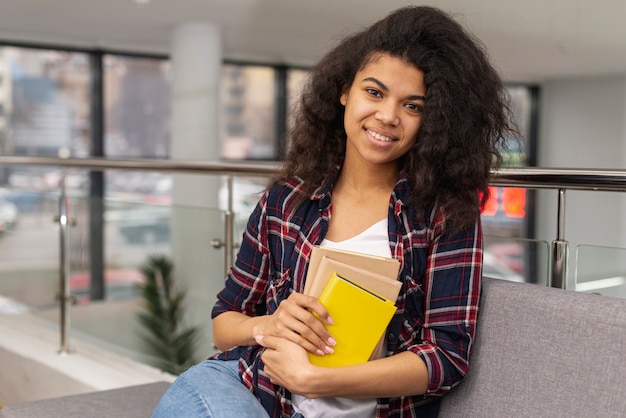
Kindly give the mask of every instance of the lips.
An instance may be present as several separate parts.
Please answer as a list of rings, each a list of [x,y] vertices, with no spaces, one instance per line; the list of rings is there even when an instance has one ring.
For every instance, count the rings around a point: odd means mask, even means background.
[[[385,142],[390,142],[394,141],[394,139],[390,137],[383,135],[369,129],[366,129],[366,132],[373,137],[380,141]]]

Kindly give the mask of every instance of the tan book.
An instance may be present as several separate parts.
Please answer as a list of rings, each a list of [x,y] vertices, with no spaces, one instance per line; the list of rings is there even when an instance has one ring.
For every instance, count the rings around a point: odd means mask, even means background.
[[[305,283],[305,294],[319,298],[328,281],[334,273],[347,277],[351,280],[367,288],[389,300],[395,302],[399,293],[402,283],[397,280],[397,268],[389,272],[395,272],[395,276],[391,277],[381,274],[334,259],[327,255],[324,255],[319,262],[315,270],[315,275],[308,289]],[[307,285],[309,278],[307,275]]]
[[[331,248],[317,246],[313,248],[305,282],[304,294],[311,295],[318,297],[331,275],[325,273],[319,277],[317,273],[324,257],[334,260],[350,267],[360,269],[356,274],[349,275],[348,273],[344,273],[353,280],[359,282],[358,272],[368,272],[368,276],[373,274],[380,278],[382,276],[397,284],[391,285],[394,286],[402,285],[397,279],[400,266],[400,262],[396,259]],[[390,297],[380,292],[386,298],[395,301],[398,296]],[[314,294],[310,291],[313,287],[316,289]],[[318,277],[324,282],[318,283]],[[341,270],[336,273],[342,274]]]

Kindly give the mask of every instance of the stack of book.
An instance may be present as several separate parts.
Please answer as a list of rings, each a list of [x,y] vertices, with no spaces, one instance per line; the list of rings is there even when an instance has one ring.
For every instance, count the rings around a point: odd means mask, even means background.
[[[334,323],[326,326],[337,342],[332,354],[319,355],[308,353],[312,364],[324,367],[336,367],[362,363],[374,358],[380,358],[385,331],[396,310],[395,302],[399,293],[402,283],[397,280],[400,265],[398,260],[394,259],[323,247],[314,247],[309,265],[304,293],[316,297],[327,309]]]

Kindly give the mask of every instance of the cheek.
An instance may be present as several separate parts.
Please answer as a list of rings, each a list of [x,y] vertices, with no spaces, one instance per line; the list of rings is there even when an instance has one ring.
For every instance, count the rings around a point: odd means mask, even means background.
[[[411,146],[416,141],[419,131],[421,127],[421,120],[418,120],[409,125],[408,129],[407,130],[407,135],[408,133],[411,138],[412,136]]]
[[[350,104],[345,108],[344,119],[344,124],[347,128],[348,126],[353,127],[359,124],[365,118],[367,114],[367,110],[365,106],[354,104]]]

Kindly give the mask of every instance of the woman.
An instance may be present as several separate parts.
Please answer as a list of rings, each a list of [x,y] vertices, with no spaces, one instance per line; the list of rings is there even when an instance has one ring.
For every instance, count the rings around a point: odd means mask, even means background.
[[[503,84],[478,43],[444,12],[428,7],[410,7],[397,10],[369,28],[342,41],[313,68],[301,100],[291,136],[291,147],[282,172],[266,191],[249,219],[239,254],[213,309],[215,343],[223,352],[187,371],[177,379],[158,405],[154,416],[270,417],[416,417],[437,416],[440,396],[459,384],[468,369],[477,316],[482,268],[482,238],[479,213],[486,196],[491,166],[500,161],[501,140],[511,133]],[[310,365],[307,352],[331,356],[336,342],[323,323],[333,323],[322,303],[302,294],[312,247],[319,245],[397,258],[400,262],[401,293],[396,302],[397,312],[387,330],[383,357],[363,364],[336,368],[323,368]]]

